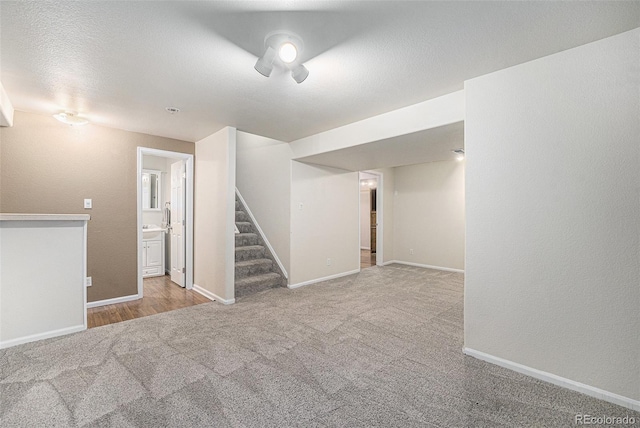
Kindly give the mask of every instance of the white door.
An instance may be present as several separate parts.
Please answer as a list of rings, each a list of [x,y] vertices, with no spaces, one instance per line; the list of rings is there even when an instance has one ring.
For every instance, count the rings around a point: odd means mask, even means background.
[[[185,203],[185,190],[186,170],[184,161],[179,161],[171,164],[171,219],[170,223],[171,227],[171,280],[182,287],[185,287],[185,243],[184,239],[185,233],[185,223],[184,219]]]

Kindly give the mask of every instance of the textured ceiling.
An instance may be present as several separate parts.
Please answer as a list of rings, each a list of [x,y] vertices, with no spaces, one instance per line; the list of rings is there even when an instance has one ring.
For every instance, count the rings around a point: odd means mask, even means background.
[[[77,110],[95,123],[118,128],[195,141],[229,125],[245,131],[285,141],[290,141],[461,89],[464,80],[616,34],[640,26],[640,2],[330,2],[326,1],[194,2],[121,2],[117,1],[51,2],[0,2],[0,79],[17,110],[49,114],[65,109]],[[283,29],[300,34],[306,47],[302,57],[311,75],[299,86],[280,69],[266,79],[252,69],[268,32]],[[180,114],[170,115],[163,110],[170,105],[181,109]]]

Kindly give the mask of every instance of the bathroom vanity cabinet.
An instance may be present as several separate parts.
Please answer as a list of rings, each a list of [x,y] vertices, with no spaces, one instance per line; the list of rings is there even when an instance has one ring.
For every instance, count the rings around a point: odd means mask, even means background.
[[[158,236],[153,238],[143,239],[143,253],[142,257],[143,261],[143,277],[163,276],[165,272],[164,259],[164,233],[159,233]]]

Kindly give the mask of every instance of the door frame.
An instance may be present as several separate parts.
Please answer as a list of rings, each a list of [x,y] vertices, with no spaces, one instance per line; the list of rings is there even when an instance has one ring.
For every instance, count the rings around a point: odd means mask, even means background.
[[[143,224],[142,213],[142,176],[143,156],[148,155],[173,159],[178,160],[184,160],[186,164],[186,172],[185,219],[186,223],[185,232],[185,289],[193,289],[193,239],[194,211],[194,155],[190,154],[156,149],[137,146],[137,175],[136,179],[137,183],[137,282],[138,298],[143,298],[143,286],[142,257],[143,235],[142,228]]]
[[[383,236],[384,228],[383,221],[384,217],[383,208],[383,193],[383,172],[368,170],[358,171],[358,254],[358,265],[360,270],[361,225],[360,212],[360,181],[361,177],[360,173],[364,173],[377,176],[377,182],[376,205],[377,220],[376,233],[376,266],[384,266],[384,254],[383,247],[384,241]]]

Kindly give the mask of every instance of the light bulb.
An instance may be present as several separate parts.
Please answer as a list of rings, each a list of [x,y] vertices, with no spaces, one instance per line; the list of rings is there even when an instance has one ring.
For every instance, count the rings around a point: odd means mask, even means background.
[[[293,44],[289,42],[284,42],[281,46],[279,50],[279,56],[282,61],[286,63],[291,63],[296,59],[297,55],[297,48]]]

